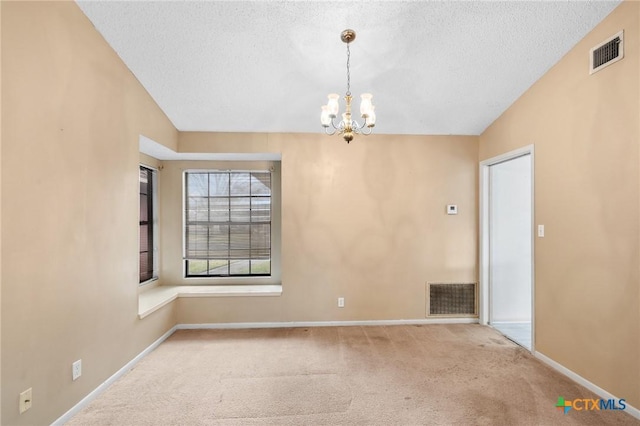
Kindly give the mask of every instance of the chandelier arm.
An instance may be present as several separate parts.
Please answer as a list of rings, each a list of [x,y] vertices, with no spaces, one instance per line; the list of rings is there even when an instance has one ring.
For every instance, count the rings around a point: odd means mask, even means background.
[[[361,130],[360,133],[361,134],[365,136],[371,135],[373,130],[373,128],[372,127],[368,127],[368,131],[364,130]],[[362,129],[366,126],[364,126],[360,128]]]
[[[354,120],[351,122],[353,123],[353,127],[356,132],[360,133],[361,130],[366,127],[366,119],[361,126],[358,122]]]
[[[329,127],[324,127],[325,131],[325,135],[326,134],[330,136],[331,136],[335,134],[337,130],[334,125],[334,129],[331,131],[330,132]]]
[[[343,122],[341,119],[336,126],[336,121],[335,123],[334,118],[331,119],[331,124],[334,130],[335,129],[337,131],[342,131],[344,128],[345,127]]]

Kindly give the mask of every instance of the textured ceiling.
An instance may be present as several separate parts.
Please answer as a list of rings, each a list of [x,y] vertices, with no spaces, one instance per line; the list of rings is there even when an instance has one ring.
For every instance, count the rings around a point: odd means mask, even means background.
[[[184,1],[138,2],[91,1],[77,3],[178,129],[182,131],[264,132],[322,132],[318,119],[327,94],[346,92],[346,48],[339,38],[342,29],[353,28],[358,34],[351,46],[351,88],[358,108],[361,92],[372,92],[377,115],[376,133],[392,134],[445,134],[478,135],[612,10],[620,3],[616,1],[460,2],[331,2],[323,1],[275,2]],[[585,74],[588,70],[588,54],[585,50]]]

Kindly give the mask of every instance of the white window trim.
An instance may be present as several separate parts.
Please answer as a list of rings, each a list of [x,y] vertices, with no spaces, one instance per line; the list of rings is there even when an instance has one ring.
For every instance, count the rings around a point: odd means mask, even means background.
[[[153,253],[153,270],[151,278],[143,282],[139,282],[139,286],[146,286],[159,280],[159,214],[158,185],[159,177],[158,179],[159,172],[158,168],[143,163],[139,163],[139,168],[144,167],[152,171],[151,178],[152,176],[152,201],[153,219],[152,223],[153,239],[153,245],[152,249]],[[140,265],[138,261],[138,276],[140,276]],[[140,241],[138,241],[138,248],[140,244]],[[140,219],[140,213],[138,218]]]
[[[187,277],[185,257],[186,249],[186,209],[184,209],[186,173],[210,172],[245,171],[256,171],[265,170],[265,162],[261,161],[252,168],[251,161],[247,161],[242,167],[226,168],[219,166],[220,162],[215,167],[207,168],[190,168],[182,170],[181,194],[182,216],[182,224],[181,228],[182,238],[181,258],[182,270],[182,281],[199,286],[209,285],[214,286],[227,286],[231,285],[246,286],[252,285],[265,286],[281,286],[281,228],[281,161],[269,161],[268,166],[272,174],[272,187],[271,202],[272,206],[271,247],[271,276],[233,276],[217,277],[205,276],[201,277],[195,276]]]

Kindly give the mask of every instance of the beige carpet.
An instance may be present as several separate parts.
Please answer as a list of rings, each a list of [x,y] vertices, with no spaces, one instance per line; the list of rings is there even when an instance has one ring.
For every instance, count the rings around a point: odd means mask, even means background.
[[[183,330],[177,332],[70,421],[69,425],[432,425],[639,425],[640,421],[621,411],[570,411],[566,414],[554,407],[558,398],[598,398],[590,392],[546,366],[490,328],[477,325],[427,325],[423,326],[391,326],[229,330]]]

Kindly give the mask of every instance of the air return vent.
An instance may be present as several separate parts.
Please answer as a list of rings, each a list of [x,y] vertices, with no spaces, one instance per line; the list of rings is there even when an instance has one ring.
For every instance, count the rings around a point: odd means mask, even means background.
[[[476,283],[427,283],[427,317],[440,317],[444,316],[449,317],[477,317],[477,287]]]
[[[594,47],[590,51],[590,75],[622,59],[624,56],[623,31],[620,32]]]

